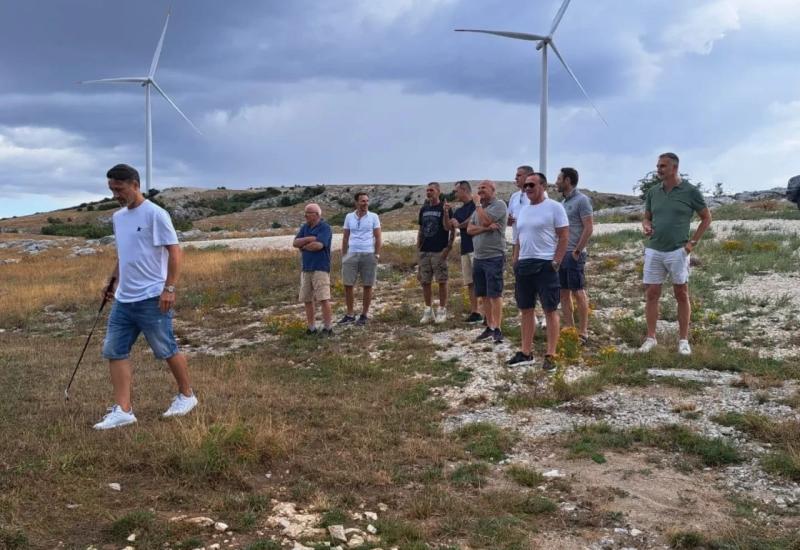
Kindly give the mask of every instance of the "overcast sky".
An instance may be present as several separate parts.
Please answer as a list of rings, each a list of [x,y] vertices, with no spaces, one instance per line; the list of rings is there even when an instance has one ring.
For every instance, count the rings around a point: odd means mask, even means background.
[[[0,217],[44,211],[108,195],[104,174],[113,163],[128,162],[144,172],[144,92],[136,85],[78,85],[84,79],[146,75],[170,4],[172,12],[156,80],[205,134],[197,135],[157,94],[153,99],[154,139],[154,187],[188,186],[242,188],[272,185],[358,183],[425,183],[432,180],[511,179],[517,164],[538,165],[541,58],[533,43],[484,35],[452,32],[454,28],[482,28],[546,34],[562,0],[141,0],[133,3],[102,0],[0,0]],[[786,0],[573,0],[555,35],[556,44],[608,122],[605,126],[552,54],[549,58],[550,88],[548,178],[554,178],[560,166],[574,166],[581,174],[581,186],[600,191],[630,193],[634,182],[654,167],[658,153],[671,149],[681,156],[681,170],[710,189],[719,180],[730,191],[778,187],[800,171],[800,1]]]

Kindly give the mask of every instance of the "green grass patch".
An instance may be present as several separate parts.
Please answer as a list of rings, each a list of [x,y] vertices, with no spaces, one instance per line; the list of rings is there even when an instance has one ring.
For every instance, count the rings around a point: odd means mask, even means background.
[[[9,529],[0,527],[0,548],[11,550],[24,550],[31,547],[28,539],[22,531]]]
[[[422,532],[415,526],[411,523],[397,519],[387,519],[379,519],[376,525],[382,541],[387,544],[395,544],[403,546],[422,542],[424,539]]]
[[[766,472],[789,479],[796,482],[800,482],[800,452],[795,448],[790,448],[786,450],[781,450],[769,453],[761,458],[761,464]]]
[[[475,524],[470,539],[475,548],[490,548],[500,550],[526,550],[530,548],[528,544],[528,528],[522,520],[512,515],[506,515],[497,517],[481,518]]]
[[[83,237],[89,239],[97,239],[113,234],[113,227],[109,224],[101,225],[89,224],[55,223],[56,224],[50,224],[41,228],[41,233],[44,235]]]
[[[515,438],[506,431],[491,423],[480,422],[468,424],[456,431],[454,435],[475,458],[495,462],[504,459],[513,446]]]
[[[486,477],[489,473],[489,466],[484,462],[464,464],[458,466],[449,476],[450,482],[457,486],[479,488],[485,484]]]
[[[544,480],[541,474],[534,469],[519,465],[512,465],[505,470],[506,475],[515,482],[525,487],[535,487],[541,484]]]
[[[592,236],[592,247],[598,251],[607,250],[617,251],[629,245],[642,243],[645,237],[643,231],[636,229],[626,229],[620,231]]]
[[[125,543],[129,535],[133,533],[137,533],[137,539],[142,539],[151,532],[156,524],[154,512],[138,510],[129,513],[116,520],[107,527],[104,532],[109,541],[120,543]]]
[[[245,547],[245,550],[282,550],[282,546],[279,542],[272,540],[268,540],[264,539],[252,543]]]

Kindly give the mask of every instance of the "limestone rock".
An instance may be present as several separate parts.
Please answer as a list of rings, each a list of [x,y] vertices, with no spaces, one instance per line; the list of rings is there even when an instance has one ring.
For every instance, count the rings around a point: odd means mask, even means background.
[[[329,525],[328,528],[328,532],[333,540],[343,542],[347,542],[347,539],[343,525]]]

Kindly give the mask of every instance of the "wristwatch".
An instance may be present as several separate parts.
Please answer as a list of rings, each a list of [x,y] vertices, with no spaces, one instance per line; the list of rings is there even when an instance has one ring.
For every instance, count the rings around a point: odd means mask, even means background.
[[[164,287],[164,291],[168,292],[169,293],[175,293],[176,287],[173,285],[169,285]]]
[[[554,271],[559,271],[560,267],[560,262],[553,260],[551,263],[552,266]]]
[[[696,240],[689,240],[689,242],[692,246],[696,246],[698,243],[698,241]]]

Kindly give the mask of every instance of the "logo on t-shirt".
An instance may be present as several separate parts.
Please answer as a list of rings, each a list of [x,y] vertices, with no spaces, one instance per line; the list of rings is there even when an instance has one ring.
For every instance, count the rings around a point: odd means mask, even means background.
[[[137,227],[137,232],[139,232],[143,229],[141,227]]]

